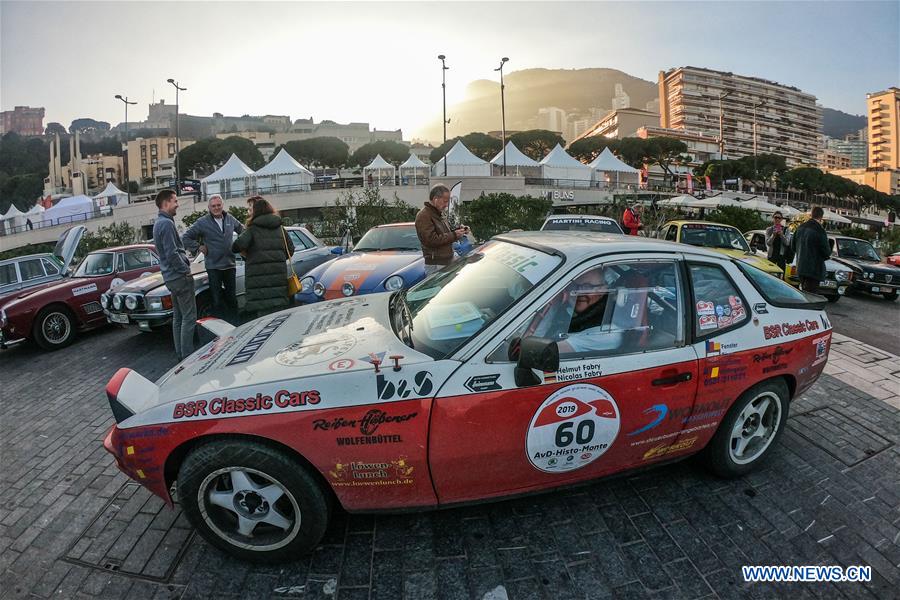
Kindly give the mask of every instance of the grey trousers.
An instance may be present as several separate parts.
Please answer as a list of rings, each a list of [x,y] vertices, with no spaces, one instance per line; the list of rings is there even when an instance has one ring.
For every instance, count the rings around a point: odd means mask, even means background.
[[[180,361],[193,353],[193,341],[197,312],[193,278],[189,275],[169,281],[165,284],[171,293],[174,311],[172,320],[174,341],[176,354]]]

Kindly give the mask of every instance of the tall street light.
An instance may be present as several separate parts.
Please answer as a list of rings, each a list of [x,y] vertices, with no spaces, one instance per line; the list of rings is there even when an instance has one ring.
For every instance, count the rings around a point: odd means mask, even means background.
[[[137,105],[137,102],[130,102],[126,96],[124,97],[116,93],[115,98],[121,100],[125,106],[125,125],[124,136],[125,140],[124,145],[124,171],[127,196],[128,203],[130,204],[130,184],[128,164],[128,154],[127,150],[128,138],[128,105]]]
[[[503,164],[503,176],[506,176],[507,169],[506,156],[506,145],[505,122],[505,99],[504,92],[505,88],[503,76],[503,68],[505,64],[509,59],[506,57],[502,57],[500,65],[495,71],[500,71],[501,87],[501,110],[502,126],[501,130],[502,142]]]
[[[179,92],[188,90],[186,87],[179,87],[178,82],[171,78],[166,80],[176,88],[176,102],[175,106],[176,110],[175,117],[175,125],[176,151],[174,163],[175,169],[175,188],[176,194],[180,194],[180,182],[179,157],[180,151],[179,128]]]
[[[754,167],[754,184],[758,178],[757,165],[757,156],[758,152],[757,143],[757,109],[763,106],[768,102],[765,98],[753,106],[753,145]]]
[[[721,91],[718,96],[719,120],[719,139],[718,143],[719,147],[719,156],[720,160],[724,160],[724,151],[725,145],[724,138],[723,115],[723,111],[722,100],[732,94],[734,90],[730,90],[723,93]]]
[[[443,117],[442,121],[443,127],[443,144],[446,144],[447,138],[447,125],[449,122],[446,115],[446,70],[450,69],[448,68],[445,63],[446,56],[442,54],[437,57],[442,63],[442,85],[443,107]],[[447,177],[447,163],[446,154],[445,152],[444,163],[444,176]]]

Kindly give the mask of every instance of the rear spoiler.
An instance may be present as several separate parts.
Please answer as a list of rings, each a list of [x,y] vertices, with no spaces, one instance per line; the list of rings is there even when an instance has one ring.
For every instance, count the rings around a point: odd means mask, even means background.
[[[106,394],[112,411],[117,423],[122,422],[138,413],[156,405],[159,394],[159,387],[130,368],[120,368],[110,380],[106,387]]]
[[[196,323],[209,331],[216,337],[222,337],[228,334],[235,329],[235,326],[221,319],[210,317],[197,319]]]

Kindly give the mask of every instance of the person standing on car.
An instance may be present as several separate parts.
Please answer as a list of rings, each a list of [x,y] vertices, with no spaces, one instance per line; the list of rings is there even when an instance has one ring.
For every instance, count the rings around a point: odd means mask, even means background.
[[[789,251],[789,243],[786,229],[783,225],[783,215],[779,212],[775,212],[772,217],[773,224],[765,230],[765,241],[767,249],[767,259],[776,264],[784,271],[786,264],[786,255]]]
[[[236,323],[238,309],[236,295],[236,267],[232,247],[234,234],[241,234],[244,229],[243,225],[225,210],[222,197],[217,194],[210,197],[208,204],[208,213],[199,219],[183,234],[182,241],[189,252],[200,252],[204,254],[204,261],[207,273],[213,311],[215,315],[226,320]]]
[[[174,190],[164,189],[157,194],[155,200],[159,212],[153,227],[153,240],[159,256],[160,268],[165,284],[172,296],[173,312],[172,326],[175,349],[179,361],[183,360],[193,352],[193,340],[196,316],[196,305],[194,283],[184,245],[176,229],[174,219],[178,206],[178,199]]]
[[[443,214],[450,202],[450,189],[441,183],[431,187],[428,200],[417,214],[415,220],[416,232],[421,244],[424,257],[426,277],[448,265],[454,260],[453,243],[465,236],[468,227],[459,227],[452,230]]]
[[[292,302],[288,297],[286,260],[290,259],[294,251],[294,247],[282,226],[282,220],[268,201],[259,196],[248,198],[249,215],[246,227],[232,246],[233,251],[243,253],[245,257],[245,283],[246,293],[245,320],[251,320],[272,312],[288,308]]]
[[[634,204],[633,206],[627,207],[623,213],[622,220],[622,227],[626,235],[630,235],[637,236],[642,226],[640,218],[640,204]]]
[[[817,293],[820,281],[824,279],[826,275],[825,262],[831,253],[826,232],[823,226],[824,216],[824,211],[821,207],[817,206],[811,209],[811,218],[799,226],[793,236],[792,243],[796,257],[797,269],[801,289],[806,292]]]

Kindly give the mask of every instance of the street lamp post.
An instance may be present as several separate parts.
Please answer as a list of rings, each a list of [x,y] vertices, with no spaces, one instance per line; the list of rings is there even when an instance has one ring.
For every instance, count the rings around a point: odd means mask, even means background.
[[[502,118],[501,128],[503,161],[503,176],[506,176],[507,171],[506,154],[506,144],[505,121],[505,96],[504,92],[505,88],[503,76],[503,68],[505,64],[509,59],[506,57],[502,57],[500,65],[495,71],[500,71],[501,87],[501,120]]]
[[[176,194],[180,194],[180,184],[179,157],[180,151],[179,128],[179,92],[188,90],[186,87],[179,87],[178,82],[171,78],[166,80],[176,88],[176,102],[175,106],[176,110],[175,115],[175,124],[176,150],[174,163],[175,171],[175,188]]]
[[[732,91],[730,90],[723,93],[721,91],[718,96],[719,118],[719,138],[718,142],[719,148],[719,159],[724,161],[724,150],[725,146],[724,137],[723,109],[722,100],[732,94]]]
[[[125,111],[124,150],[123,154],[124,156],[124,170],[127,198],[129,205],[131,200],[130,195],[130,184],[128,164],[128,154],[127,150],[128,138],[128,105],[137,105],[137,102],[130,102],[127,97],[117,94],[114,98],[121,100],[125,106]]]
[[[443,144],[446,144],[447,138],[447,126],[448,122],[446,114],[446,70],[450,69],[448,68],[445,63],[446,56],[442,54],[437,57],[442,63],[442,86],[443,108],[443,116],[442,120],[443,130]],[[447,177],[447,160],[445,152],[444,163],[444,176]]]
[[[754,185],[758,179],[757,164],[757,156],[758,152],[757,143],[757,109],[765,105],[767,101],[764,99],[753,105],[753,145],[754,167]]]

